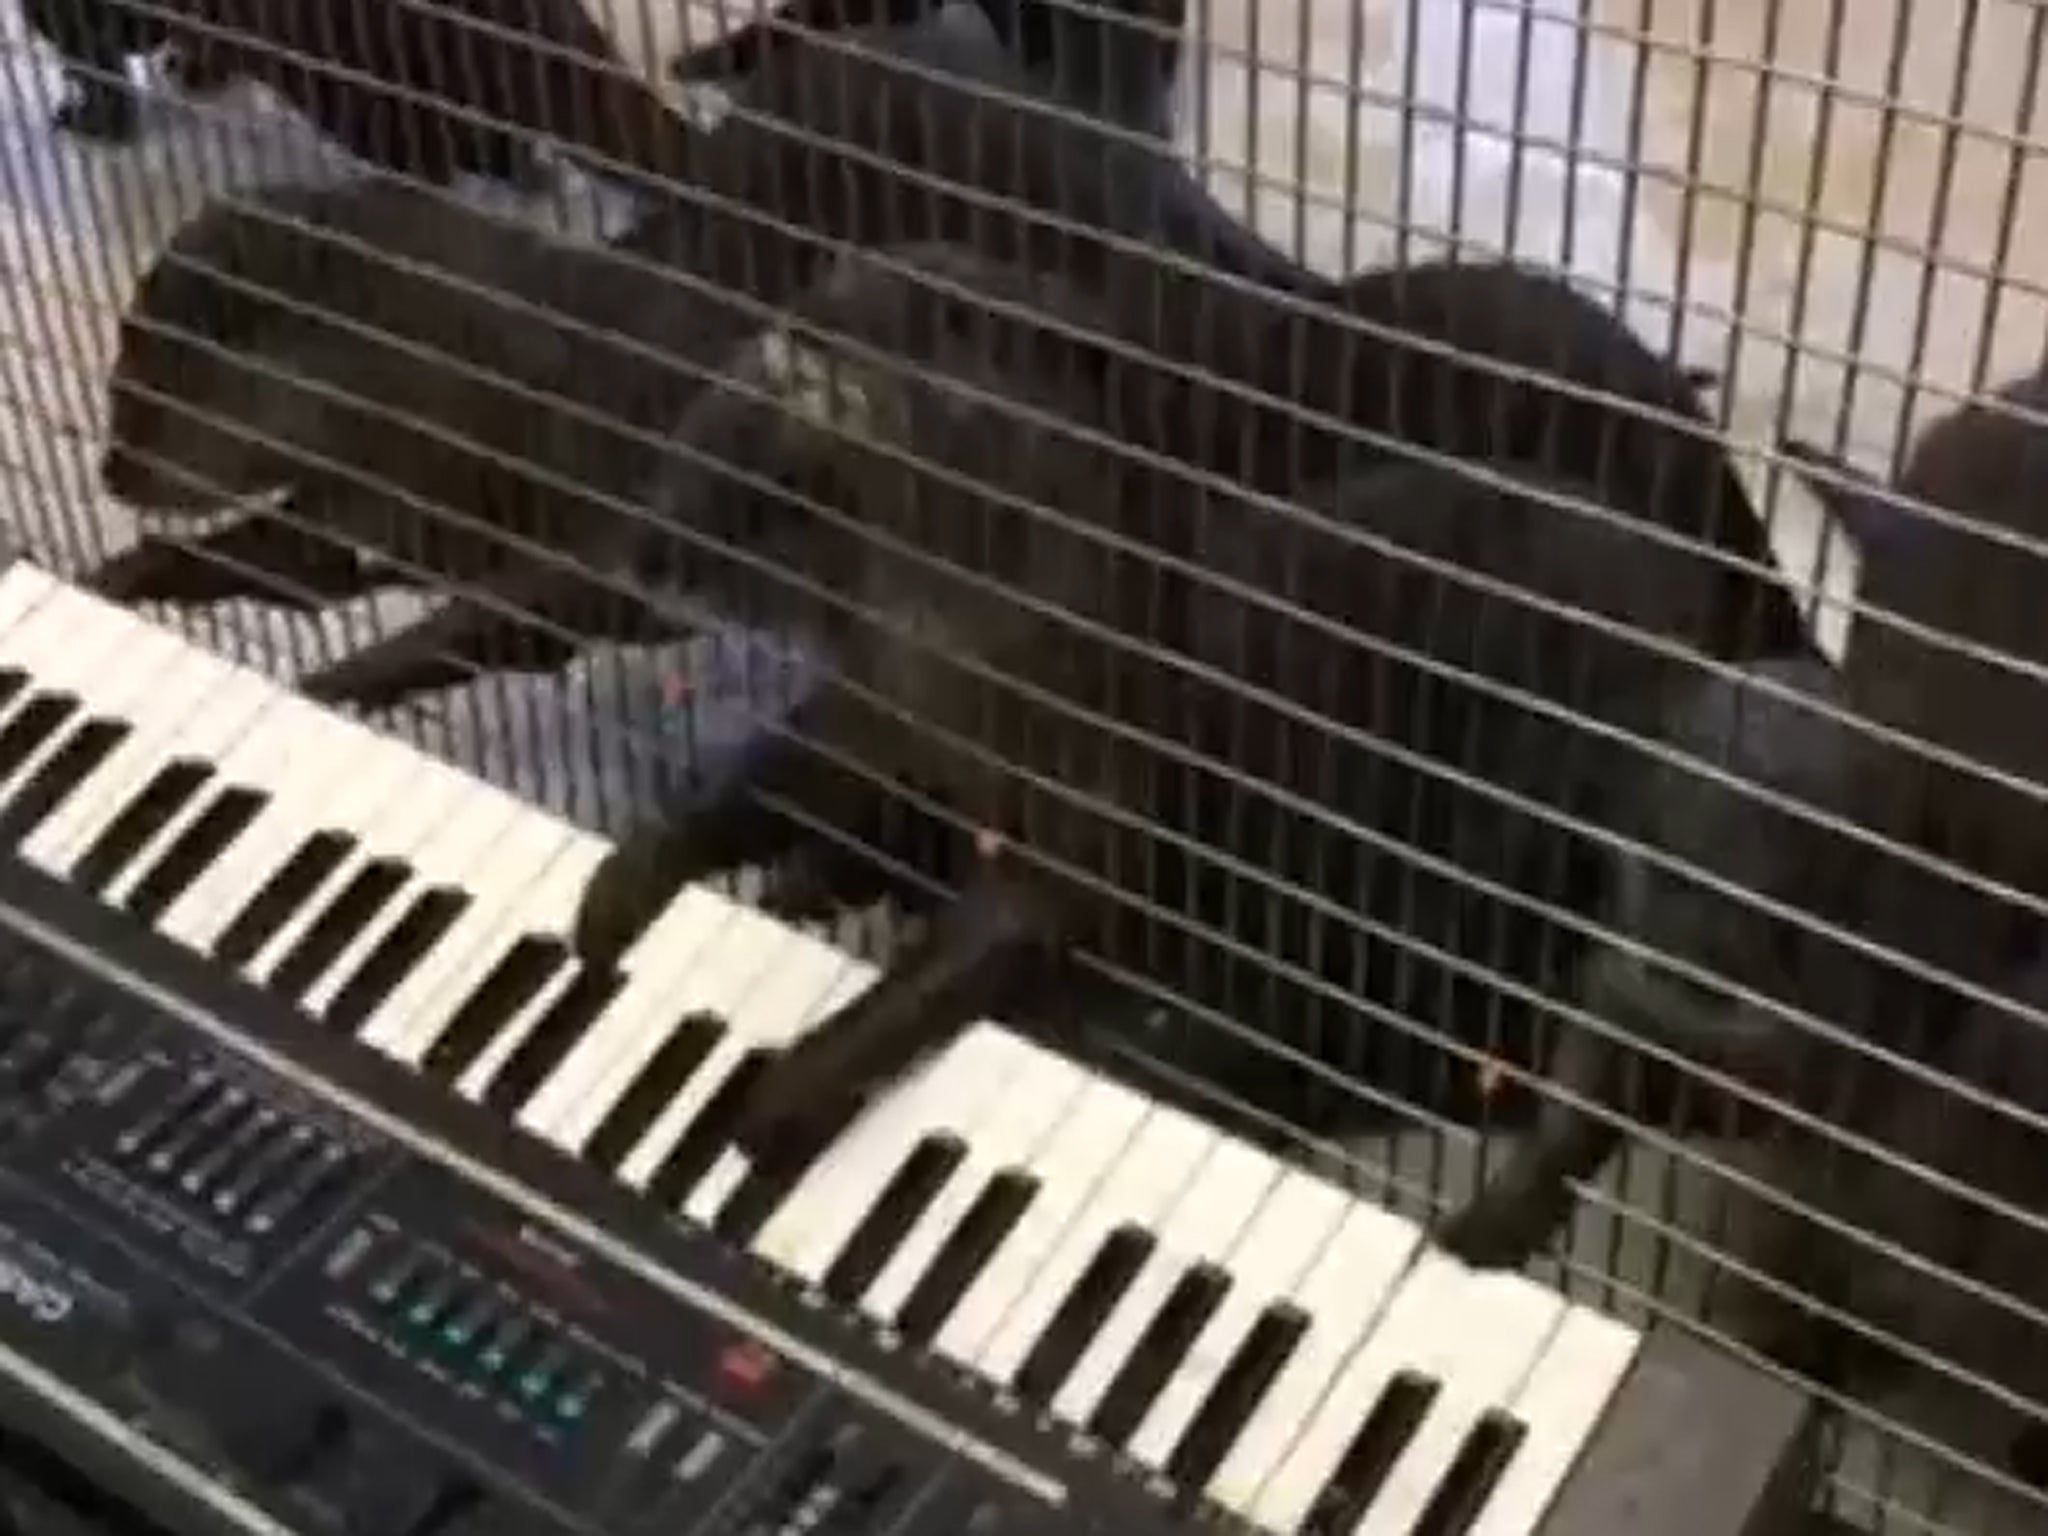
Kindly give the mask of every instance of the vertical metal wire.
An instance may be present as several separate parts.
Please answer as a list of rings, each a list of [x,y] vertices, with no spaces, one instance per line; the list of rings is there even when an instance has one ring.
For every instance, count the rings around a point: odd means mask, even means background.
[[[1946,102],[1946,119],[1939,130],[1940,150],[1920,256],[1921,264],[1905,377],[1891,435],[1896,446],[1894,470],[1902,468],[1927,362],[1927,350],[1937,275],[1950,259],[1944,234],[1951,214],[1957,156],[1960,152],[1982,0],[1964,0],[1956,46],[1957,53]]]
[[[2048,9],[2029,6],[2024,58],[2012,131],[2013,141],[2007,149],[2005,177],[1976,352],[1969,374],[1970,391],[1982,391],[1989,379],[1993,341],[2001,326],[2022,190],[2037,160],[2028,150],[2039,142],[2037,132],[2038,97],[2044,41],[2048,41]]]
[[[1878,133],[1875,161],[1877,171],[1865,216],[1860,230],[1861,252],[1857,267],[1847,349],[1849,360],[1838,409],[1834,439],[1837,450],[1846,448],[1852,433],[1857,392],[1864,376],[1863,351],[1868,333],[1877,254],[1885,238],[1885,218],[1895,160],[1896,137],[1913,16],[1912,0],[1895,0],[1878,120]],[[1894,445],[1891,469],[1895,472],[1901,460],[1900,445]]]

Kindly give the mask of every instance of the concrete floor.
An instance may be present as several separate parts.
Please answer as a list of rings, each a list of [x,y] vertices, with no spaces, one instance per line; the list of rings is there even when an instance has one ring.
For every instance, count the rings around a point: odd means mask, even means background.
[[[2031,364],[2041,352],[2042,189],[2033,151],[2006,143],[2039,90],[2031,70],[2039,9],[2013,0],[1915,0],[1899,79],[1887,81],[1887,40],[1906,0],[1589,0],[1591,31],[1576,26],[1572,0],[1316,0],[1206,0],[1194,7],[1207,84],[1182,80],[1183,104],[1207,99],[1206,123],[1184,111],[1180,139],[1219,197],[1271,240],[1332,274],[1396,257],[1404,224],[1418,256],[1450,238],[1569,269],[1598,293],[1628,296],[1627,316],[1650,341],[1723,373],[1731,442],[1767,442],[1781,416],[1824,442],[1842,425],[1860,460],[1882,470],[1899,442],[1906,378],[1953,391]],[[103,378],[122,296],[163,237],[214,191],[274,176],[325,173],[335,162],[293,123],[244,115],[208,132],[167,121],[141,148],[105,154],[53,142],[43,127],[55,80],[23,51],[10,5],[0,109],[0,448],[18,530],[46,552],[56,536],[85,556],[128,539],[128,521],[91,484]],[[426,740],[600,830],[615,825],[632,800],[613,776],[603,794],[564,757],[541,763],[509,745],[540,740],[574,708],[574,688],[535,686],[491,697],[454,695],[427,712]],[[1890,1511],[1883,1529],[2039,1530],[2042,1511],[1938,1496],[1922,1468],[1883,1477],[1864,1448],[1844,1477]],[[1633,1222],[1610,1252],[1617,1225],[1595,1209],[1582,1221],[1574,1262],[1685,1305],[1699,1270]],[[1406,1191],[1370,1186],[1398,1204],[1470,1177],[1470,1154],[1415,1138],[1358,1150],[1357,1178],[1370,1168]],[[1640,1156],[1615,1188],[1631,1209],[1669,1211],[1676,1230],[1699,1231],[1704,1187],[1662,1158]],[[294,630],[259,609],[225,612],[209,640],[289,671]],[[1788,571],[1810,572],[1821,529],[1811,500],[1781,485],[1772,527]],[[1964,1434],[1961,1408],[1928,1394],[1888,1406],[1948,1435]],[[1887,121],[1858,93],[1897,96],[1958,125]],[[653,58],[684,31],[703,36],[708,0],[641,47]],[[1827,31],[1834,11],[1849,13],[1842,65],[1828,70]],[[1860,230],[1872,224],[1901,247],[1868,260]],[[1833,558],[1826,590],[1846,595],[1854,564]],[[1811,234],[1804,208],[1839,230]]]

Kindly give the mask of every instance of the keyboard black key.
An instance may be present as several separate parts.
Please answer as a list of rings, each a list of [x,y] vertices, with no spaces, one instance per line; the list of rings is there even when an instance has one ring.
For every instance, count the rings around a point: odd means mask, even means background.
[[[1527,1427],[1511,1416],[1496,1410],[1485,1413],[1469,1432],[1411,1532],[1411,1536],[1467,1536],[1526,1438]]]
[[[595,1166],[615,1173],[661,1112],[689,1080],[727,1030],[724,1020],[700,1011],[682,1018],[598,1125],[582,1148],[581,1158]]]
[[[941,1134],[924,1137],[900,1165],[828,1267],[821,1285],[826,1296],[845,1304],[855,1303],[877,1276],[965,1158],[966,1145],[956,1137]]]
[[[816,1163],[823,1146],[802,1154],[778,1157],[770,1164],[751,1162],[743,1179],[729,1194],[714,1220],[714,1230],[736,1248],[750,1247],[766,1223]]]
[[[674,1209],[688,1196],[719,1156],[731,1143],[731,1134],[754,1086],[777,1053],[762,1049],[748,1052],[707,1100],[694,1121],[656,1170],[648,1185],[648,1192],[662,1208]]]
[[[459,1008],[422,1058],[422,1072],[432,1080],[452,1084],[482,1054],[503,1027],[536,998],[571,961],[569,947],[561,939],[528,935],[513,944]]]
[[[129,722],[94,716],[75,729],[0,809],[0,838],[12,843],[29,835],[92,774],[133,730]]]
[[[182,807],[187,806],[213,776],[212,766],[200,760],[180,758],[163,766],[104,828],[80,856],[72,872],[71,882],[88,891],[102,892]]]
[[[308,925],[280,959],[268,980],[268,989],[285,999],[296,1003],[322,977],[342,952],[404,887],[410,876],[409,868],[398,860],[381,859],[367,863],[346,881],[332,902]]]
[[[990,1180],[939,1249],[931,1265],[909,1293],[895,1320],[898,1333],[919,1344],[931,1341],[1029,1207],[1040,1186],[1029,1174],[1003,1171]]]
[[[481,1102],[512,1117],[546,1078],[552,1074],[624,985],[625,973],[614,970],[597,971],[581,967],[571,981],[522,1038],[487,1085]]]
[[[434,947],[473,902],[466,891],[438,886],[421,894],[372,949],[354,973],[336,992],[322,1015],[324,1022],[336,1030],[356,1031]]]
[[[231,968],[239,968],[255,957],[354,850],[357,839],[342,832],[322,831],[309,836],[258,890],[248,904],[229,922],[212,946],[213,956]]]
[[[1197,1265],[1181,1277],[1140,1335],[1136,1345],[1116,1373],[1089,1420],[1089,1432],[1108,1445],[1123,1447],[1231,1288],[1228,1274],[1209,1265]]]
[[[1303,1536],[1345,1536],[1359,1523],[1427,1415],[1440,1391],[1440,1383],[1406,1370],[1394,1376],[1368,1414],[1327,1485],[1319,1493],[1301,1530]]]
[[[1042,1405],[1051,1401],[1156,1246],[1156,1238],[1139,1227],[1123,1226],[1107,1237],[1013,1377],[1012,1388],[1026,1402]]]
[[[10,775],[79,710],[79,701],[75,696],[62,693],[38,692],[30,697],[0,731],[0,779]]]
[[[1236,1351],[1169,1458],[1166,1470],[1170,1478],[1183,1489],[1198,1491],[1209,1483],[1307,1331],[1310,1322],[1305,1313],[1284,1304],[1264,1312]]]
[[[269,796],[246,786],[232,785],[223,790],[176,837],[129,891],[126,909],[142,920],[153,924],[247,828],[268,803]]]
[[[29,677],[27,673],[18,667],[0,667],[0,711],[9,707],[28,685]]]

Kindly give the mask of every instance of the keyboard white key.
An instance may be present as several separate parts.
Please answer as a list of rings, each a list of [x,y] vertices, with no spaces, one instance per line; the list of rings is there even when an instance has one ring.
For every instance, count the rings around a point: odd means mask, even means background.
[[[265,716],[263,725],[222,761],[222,778],[260,785],[270,796],[265,808],[219,858],[172,903],[157,924],[162,932],[195,950],[210,951],[236,917],[311,835],[322,829],[353,830],[398,793],[419,760],[416,754],[297,697],[287,697]]]
[[[567,1151],[578,1151],[671,1030],[690,1014],[702,1011],[724,1018],[761,981],[790,930],[705,886],[688,891],[669,911],[680,919],[642,937],[621,961],[629,979],[619,995],[520,1113],[520,1123]]]
[[[32,670],[34,689],[76,691],[88,708],[113,709],[116,702],[141,696],[190,649],[176,636],[90,598],[60,598],[40,605],[10,631],[0,654]]]
[[[34,690],[73,693],[83,706],[35,744],[0,779],[0,804],[6,804],[30,781],[87,716],[95,712],[120,714],[119,706],[166,670],[183,644],[176,637],[88,599],[57,598],[43,604],[10,631],[0,657],[31,672]],[[6,717],[11,721],[27,706],[26,690]]]
[[[130,644],[159,634],[177,645],[176,637],[122,608],[76,588],[44,579],[17,585],[12,570],[7,577],[9,602],[0,612],[6,623],[0,635],[0,662],[21,666],[31,674],[34,687],[68,687],[98,676],[103,683],[114,681],[116,669],[108,664]]]
[[[973,1118],[959,1128],[967,1154],[861,1299],[861,1308],[879,1321],[893,1322],[992,1178],[1003,1171],[1024,1166],[1084,1089],[1089,1074],[1072,1063],[993,1026],[976,1026],[1002,1035],[1020,1048],[1013,1063],[1004,1064],[997,1077],[995,1100],[982,1099]]]
[[[368,1017],[357,1034],[366,1043],[396,1061],[416,1067],[468,999],[480,988],[506,952],[526,934],[566,934],[587,881],[610,845],[538,814],[522,814],[486,866],[475,870],[463,882],[474,899],[432,951]]]
[[[928,1136],[946,1132],[966,1136],[983,1110],[1006,1090],[1009,1075],[1023,1064],[1027,1047],[1008,1031],[992,1026],[977,1026],[920,1069],[910,1081],[866,1110],[833,1148],[829,1157],[808,1172],[755,1239],[754,1252],[808,1283],[818,1284],[918,1144]]]
[[[1310,1325],[1208,1483],[1208,1496],[1220,1506],[1248,1518],[1267,1482],[1290,1449],[1343,1363],[1379,1318],[1423,1243],[1417,1224],[1361,1201],[1351,1206],[1341,1227],[1286,1299],[1310,1321]]]
[[[652,922],[623,961],[622,968],[663,964],[663,957],[693,953],[709,935],[720,931],[734,913],[733,905],[706,887],[688,889]],[[508,1061],[582,971],[581,962],[573,961],[512,1018],[458,1080],[458,1092],[473,1100],[482,1100]],[[585,1031],[586,1035],[606,1032],[607,1023],[623,1009],[638,1017],[648,1001],[644,989],[627,996],[623,987]]]
[[[1348,1199],[1336,1185],[1313,1175],[1290,1171],[1262,1204],[1226,1260],[1233,1285],[1160,1394],[1126,1449],[1139,1463],[1161,1471],[1262,1313],[1300,1280],[1342,1221]]]
[[[1187,1189],[1155,1232],[1158,1243],[1057,1394],[1052,1408],[1057,1416],[1079,1426],[1087,1423],[1138,1344],[1142,1334],[1178,1282],[1192,1267],[1228,1254],[1283,1171],[1270,1156],[1247,1143],[1220,1136]]]
[[[293,706],[304,707],[300,701],[251,669],[231,665],[223,693],[231,689],[259,700],[252,709],[209,711],[206,748],[197,754],[213,764],[213,775],[196,794],[174,809],[103,890],[110,904],[127,906],[135,893],[177,841],[230,790],[264,793],[265,785],[228,771],[254,760],[278,760],[284,749],[277,743],[290,737],[283,723],[293,718]],[[182,734],[159,744],[165,757],[186,752]]]
[[[1092,1200],[1147,1118],[1151,1106],[1142,1096],[1109,1079],[1095,1079],[1028,1167],[1038,1191],[1009,1236],[959,1302],[934,1341],[935,1350],[962,1367],[974,1366],[993,1332],[1011,1312],[1076,1215]]]
[[[820,1002],[802,1006],[803,1024],[791,1031],[785,1021],[798,1016],[790,1011],[789,1003],[769,1000],[767,1006],[750,1013],[751,997],[735,1017],[747,1017],[746,1036],[762,1045],[783,1046],[802,1036],[833,1012],[847,1004],[872,985],[876,975],[874,966],[852,960],[838,948],[803,934],[805,942],[819,944],[819,975],[830,977]],[[692,1220],[709,1226],[748,1174],[748,1160],[737,1149],[728,1148],[683,1202],[681,1211]],[[703,1079],[700,1073],[685,1093],[694,1093]],[[771,985],[781,985],[780,977]]]
[[[644,983],[653,1011],[630,1006],[608,1011],[533,1103],[532,1129],[566,1151],[581,1152],[692,1013],[707,1013],[722,1022],[752,989],[763,984],[770,964],[781,949],[786,930],[772,922],[747,920],[756,914],[737,906],[731,924],[708,935],[698,948],[673,947],[682,970],[672,977],[664,955],[635,972],[634,985]],[[715,963],[695,964],[706,945],[716,945]]]
[[[1455,1347],[1439,1355],[1442,1389],[1356,1531],[1356,1536],[1404,1536],[1417,1524],[1450,1473],[1461,1446],[1486,1413],[1508,1402],[1555,1334],[1568,1308],[1558,1292],[1513,1273],[1472,1273],[1466,1278],[1466,1315],[1458,1325]]]
[[[22,853],[54,875],[69,876],[83,855],[162,769],[176,758],[214,761],[276,697],[275,685],[198,652],[184,650],[144,698],[121,709],[132,725],[131,733],[50,817],[23,841]],[[138,849],[129,871],[147,867],[147,847]]]
[[[742,1004],[727,1016],[727,1033],[621,1165],[620,1177],[629,1187],[644,1188],[697,1119],[709,1101],[752,1050],[782,1048],[872,982],[875,969],[793,929],[761,985],[749,991]]]
[[[469,1061],[456,1078],[456,1093],[472,1103],[482,1103],[498,1076],[581,974],[581,964],[572,957],[564,964],[498,1027],[490,1039]]]
[[[513,797],[466,779],[452,797],[442,820],[405,856],[411,872],[402,888],[344,946],[323,976],[305,991],[304,1004],[313,1015],[323,1015],[339,991],[418,898],[438,885],[466,886],[468,877],[496,853],[510,860],[520,852],[515,832],[525,810]]]
[[[72,600],[83,595],[29,562],[17,561],[0,574],[0,659],[7,656],[7,638],[15,627],[47,603]]]
[[[107,900],[120,905],[165,849],[187,831],[228,788],[238,786],[264,794],[266,806],[187,888],[186,896],[207,887],[218,892],[223,884],[217,873],[268,819],[277,823],[276,787],[288,764],[305,756],[305,732],[332,718],[254,673],[236,667],[236,675],[255,679],[256,688],[268,691],[268,701],[233,740],[222,744],[214,759],[215,778],[197,797],[175,811],[130,867],[106,890]],[[198,948],[196,919],[207,903],[204,895],[181,909],[176,903],[159,918],[160,930]],[[294,821],[294,839],[304,835],[304,825]],[[187,926],[181,930],[173,926],[173,913]],[[302,815],[308,812],[304,805],[293,808]],[[289,848],[277,856],[281,863]]]
[[[1293,1532],[1305,1521],[1382,1394],[1402,1371],[1412,1371],[1440,1383],[1438,1395],[1354,1531],[1379,1536],[1408,1531],[1424,1508],[1468,1429],[1484,1409],[1507,1400],[1548,1341],[1565,1307],[1558,1294],[1512,1273],[1476,1273],[1436,1252],[1425,1252],[1406,1278],[1379,1324],[1347,1364],[1256,1503],[1254,1523],[1274,1532]]]
[[[30,688],[66,687],[93,676],[97,666],[110,678],[115,670],[103,665],[126,642],[156,631],[128,613],[18,563],[9,569],[0,588],[0,665],[18,666],[31,677]]]
[[[245,975],[261,984],[272,982],[278,965],[290,954],[337,898],[366,866],[382,858],[405,858],[456,814],[471,780],[445,763],[419,756],[401,778],[361,821],[342,821],[323,813],[316,825],[354,832],[358,839],[355,847],[317,886],[313,893],[242,968]]]
[[[1574,1306],[1508,1409],[1524,1428],[1524,1438],[1470,1528],[1469,1536],[1533,1536],[1633,1363],[1642,1338],[1635,1330],[1585,1307]]]
[[[1010,1383],[1060,1306],[1107,1239],[1126,1223],[1151,1229],[1187,1187],[1220,1136],[1194,1117],[1170,1108],[1149,1105],[1150,1114],[1112,1172],[1067,1230],[1045,1264],[1038,1270],[975,1360],[975,1369],[990,1382]]]

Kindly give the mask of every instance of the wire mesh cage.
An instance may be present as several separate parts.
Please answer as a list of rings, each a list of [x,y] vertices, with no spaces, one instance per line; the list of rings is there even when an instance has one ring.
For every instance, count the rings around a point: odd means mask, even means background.
[[[1810,1383],[1831,1409],[1814,1529],[2016,1531],[2048,1513],[2048,1187],[2031,1166],[2048,1101],[2034,832],[2047,765],[2034,568],[2042,322],[2036,112],[2044,9],[2018,0],[1203,0],[744,8],[717,0],[354,0],[291,8],[218,0],[30,0],[5,10],[5,441],[13,542],[40,565],[451,760],[607,841],[572,871],[527,865],[500,918],[563,935],[595,977],[643,958],[690,890],[718,889],[885,967],[859,1005],[824,988],[733,1097],[740,1145],[823,1156],[854,1117],[987,1019],[1425,1224],[1453,1256],[1534,1276],[1633,1324],[1668,1317]],[[46,693],[209,716],[171,656],[78,639],[0,715],[1,821],[53,763],[82,778],[96,750]],[[410,805],[401,859],[458,887],[499,845],[453,829],[446,785],[371,781],[337,757],[312,804]],[[494,1061],[380,1024],[363,1032],[530,1128],[575,1033]],[[608,1079],[641,1118],[563,1111],[583,1149],[680,1207],[688,1184],[652,1175],[662,1039],[649,1035]],[[9,822],[29,855],[180,911],[166,882],[116,867],[205,819],[199,786],[166,789],[118,858]],[[1072,1081],[1050,1065],[950,1107],[963,1136],[1054,1137]],[[1236,1190],[1185,1168],[1230,1231],[1250,1232],[1266,1186]],[[307,963],[268,974],[313,1013],[352,993]]]

